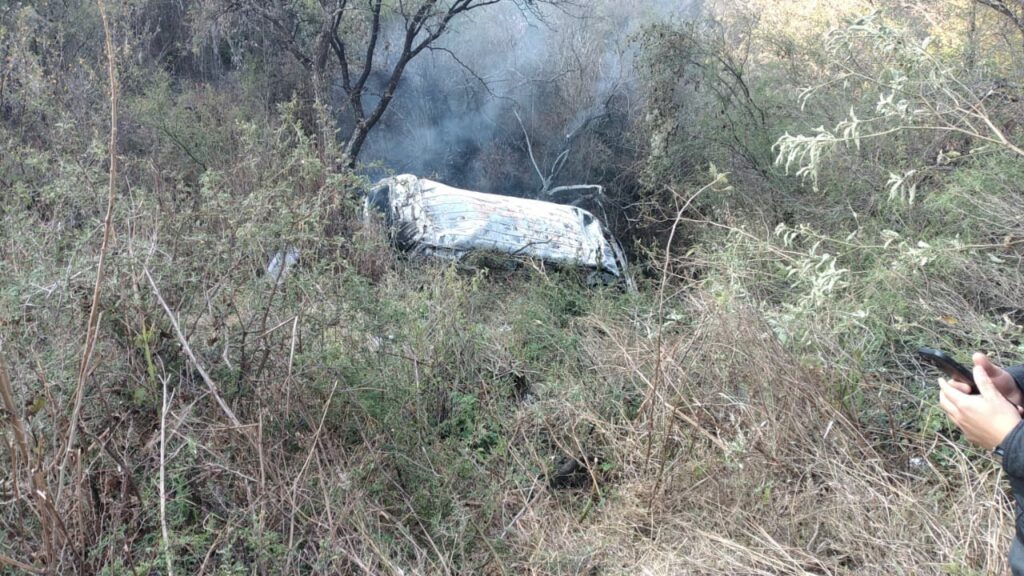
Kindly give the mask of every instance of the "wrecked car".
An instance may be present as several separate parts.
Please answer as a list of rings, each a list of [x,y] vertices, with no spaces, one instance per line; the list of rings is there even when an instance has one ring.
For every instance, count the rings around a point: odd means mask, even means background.
[[[618,242],[593,214],[581,208],[536,200],[464,190],[407,174],[384,179],[371,188],[364,200],[364,214],[367,219],[382,213],[385,226],[400,250],[457,260],[472,251],[488,250],[513,256],[522,255],[558,265],[583,267],[592,271],[593,280],[607,283],[621,280],[632,290],[624,253]]]

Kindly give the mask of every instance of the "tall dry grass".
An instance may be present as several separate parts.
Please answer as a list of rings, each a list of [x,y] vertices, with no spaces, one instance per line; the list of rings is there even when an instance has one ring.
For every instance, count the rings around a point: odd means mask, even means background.
[[[106,150],[87,136],[105,131],[85,124],[42,130],[42,118],[62,100],[39,100],[33,122],[5,117],[0,136],[11,145],[0,164],[16,199],[0,212],[0,356],[0,384],[5,420],[0,460],[0,571],[91,574],[1003,574],[1012,513],[996,462],[969,447],[935,416],[933,397],[905,350],[921,337],[946,345],[1019,353],[1021,203],[1017,165],[990,158],[963,163],[913,208],[881,203],[862,174],[874,158],[849,159],[831,198],[813,197],[763,172],[747,174],[731,196],[723,189],[695,204],[657,193],[674,238],[639,295],[581,288],[578,278],[532,263],[511,271],[411,261],[396,256],[379,230],[361,228],[352,206],[363,183],[350,173],[334,173],[296,119],[295,101],[270,114],[245,108],[239,85],[181,87],[134,69],[120,157],[116,133]],[[803,279],[786,271],[811,256],[815,245],[826,247],[850,273],[848,287],[802,306]],[[282,283],[267,281],[266,261],[289,245],[302,249],[302,261]],[[684,144],[664,157],[688,179],[695,162],[688,151],[710,143],[682,129]],[[788,245],[771,234],[778,222],[814,224]],[[670,172],[651,172],[651,185],[660,191],[677,178]],[[25,84],[48,85],[43,66]],[[900,241],[884,242],[891,227],[902,232]]]
[[[485,272],[396,260],[368,230],[347,271],[308,261],[277,289],[259,277],[245,278],[217,264],[199,284],[174,272],[145,234],[125,239],[154,272],[161,296],[145,287],[142,268],[120,267],[140,287],[139,302],[111,318],[132,326],[132,339],[101,333],[99,375],[113,379],[112,361],[129,377],[128,384],[97,386],[86,397],[81,439],[70,453],[59,508],[33,504],[28,488],[36,478],[60,481],[61,428],[70,394],[45,385],[61,340],[7,339],[4,353],[14,356],[10,400],[33,448],[17,448],[8,461],[19,493],[3,511],[5,562],[59,573],[182,573],[551,574],[897,574],[1002,573],[1011,533],[1010,507],[996,463],[938,429],[924,427],[931,399],[914,395],[903,383],[906,373],[840,373],[835,363],[784,344],[754,302],[668,281],[661,300],[652,286],[637,295],[585,290],[571,277],[527,270]],[[28,329],[41,331],[60,318],[36,314]],[[41,390],[52,397],[40,410],[32,405]],[[239,419],[231,424],[211,388]],[[249,378],[236,375],[248,357]]]
[[[651,393],[643,401],[652,406],[632,420],[612,425],[582,405],[566,408],[565,420],[592,425],[604,457],[616,462],[614,475],[596,482],[586,507],[553,493],[538,497],[519,520],[511,538],[518,555],[513,564],[518,573],[705,574],[1002,574],[1012,533],[1011,509],[997,465],[946,437],[875,429],[835,403],[829,370],[807,366],[806,360],[787,352],[755,310],[736,302],[724,307],[703,293],[686,297],[685,309],[692,322],[670,327],[616,323],[600,317],[586,320],[595,329],[585,343],[589,357],[600,360],[594,369],[594,386],[619,382]],[[906,400],[896,385],[864,382],[865,392],[882,404]],[[662,392],[654,393],[655,370],[664,370]],[[665,332],[660,349],[650,333]],[[654,443],[653,459],[645,458],[648,443]]]

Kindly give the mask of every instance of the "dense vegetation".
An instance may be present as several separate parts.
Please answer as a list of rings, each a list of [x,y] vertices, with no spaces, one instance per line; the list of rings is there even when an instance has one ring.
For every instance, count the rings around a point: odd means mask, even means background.
[[[577,1],[443,1],[0,0],[0,431],[0,574],[991,574],[1004,572],[1013,513],[995,461],[963,440],[937,407],[933,375],[917,364],[911,351],[924,343],[965,356],[984,349],[1006,364],[1024,362],[1024,8],[1010,0],[912,0],[880,10],[861,0]],[[599,184],[605,193],[585,200],[629,247],[639,291],[587,287],[580,272],[481,256],[454,264],[403,257],[358,212],[369,179],[390,170],[412,170],[462,186],[540,198],[561,184]],[[266,273],[268,260],[292,246],[302,258],[279,282]]]

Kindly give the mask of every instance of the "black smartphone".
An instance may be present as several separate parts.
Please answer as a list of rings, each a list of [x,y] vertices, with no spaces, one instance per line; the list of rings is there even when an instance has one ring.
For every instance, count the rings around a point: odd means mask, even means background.
[[[917,352],[921,359],[943,371],[949,377],[968,384],[971,388],[971,393],[976,394],[980,393],[975,382],[972,370],[961,364],[944,352],[939,350],[927,347],[920,347]]]

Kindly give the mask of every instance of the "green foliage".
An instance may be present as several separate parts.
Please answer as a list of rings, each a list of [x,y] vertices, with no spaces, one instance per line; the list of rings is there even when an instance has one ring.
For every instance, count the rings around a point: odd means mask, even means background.
[[[967,155],[997,152],[1024,158],[1024,150],[1000,128],[999,109],[990,110],[985,101],[992,79],[970,77],[957,67],[958,61],[934,47],[932,37],[919,38],[909,30],[886,19],[880,11],[874,11],[829,34],[825,47],[837,72],[832,78],[803,92],[800,97],[802,105],[820,91],[843,87],[853,101],[847,117],[830,129],[818,127],[813,135],[785,133],[775,144],[776,162],[788,171],[795,166],[797,176],[809,180],[817,191],[822,162],[838,144],[861,150],[861,141],[917,132],[941,134],[968,139],[938,152],[931,169],[947,166]],[[913,204],[926,169],[913,165],[890,173],[885,186],[889,197]],[[857,110],[871,105],[873,109],[858,117]],[[970,147],[961,153],[959,147]]]
[[[158,70],[147,82],[147,86],[138,94],[130,98],[126,104],[133,118],[143,130],[135,136],[140,140],[139,145],[151,146],[149,154],[169,172],[174,169],[187,171],[175,176],[187,179],[212,167],[222,166],[236,156],[237,140],[244,127],[238,125],[245,122],[246,109],[232,104],[232,94],[202,86],[183,92],[174,89],[171,75]]]

